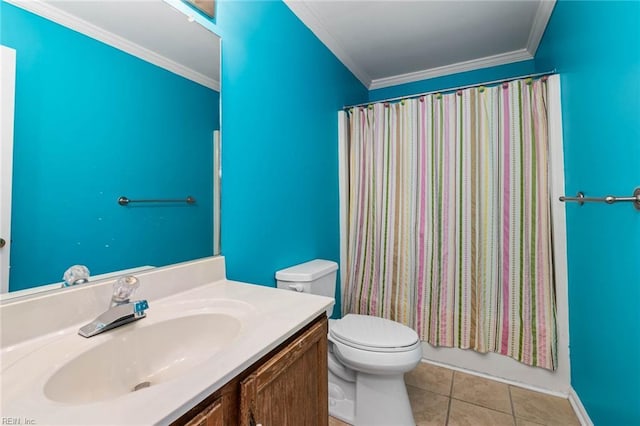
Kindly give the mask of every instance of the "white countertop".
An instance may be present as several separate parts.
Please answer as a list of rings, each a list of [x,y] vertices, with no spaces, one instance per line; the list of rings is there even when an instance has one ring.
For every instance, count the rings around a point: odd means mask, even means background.
[[[51,425],[132,425],[169,424],[302,328],[333,304],[333,299],[329,298],[230,281],[223,279],[196,287],[180,293],[150,301],[146,318],[88,339],[76,334],[83,322],[2,348],[1,418],[18,418],[22,424]],[[145,327],[178,315],[198,314],[205,312],[230,312],[242,322],[237,338],[197,366],[176,378],[135,392],[99,402],[75,404],[52,401],[43,393],[44,385],[60,367],[83,352],[136,327]],[[174,344],[181,344],[178,338]]]

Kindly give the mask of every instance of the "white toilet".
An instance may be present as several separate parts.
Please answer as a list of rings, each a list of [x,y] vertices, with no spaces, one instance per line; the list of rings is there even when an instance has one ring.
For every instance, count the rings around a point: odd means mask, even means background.
[[[415,425],[404,381],[404,374],[417,366],[422,356],[422,348],[417,333],[410,328],[391,320],[365,315],[347,314],[341,320],[329,320],[329,360],[329,412],[331,416],[357,426],[391,425],[396,426]],[[335,284],[338,265],[334,262],[318,259],[278,271],[276,277],[278,288],[334,297]]]

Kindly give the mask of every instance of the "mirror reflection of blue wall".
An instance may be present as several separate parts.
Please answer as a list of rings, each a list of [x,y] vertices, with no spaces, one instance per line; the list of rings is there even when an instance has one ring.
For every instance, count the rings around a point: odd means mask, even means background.
[[[163,265],[212,255],[213,149],[213,131],[219,128],[219,93],[83,35],[6,3],[2,3],[2,44],[17,50],[15,111],[10,291],[60,281],[64,270],[72,264],[86,264],[93,275],[143,265]],[[132,198],[185,198],[188,194],[196,198],[197,205],[175,204],[120,207],[116,200],[123,195]]]

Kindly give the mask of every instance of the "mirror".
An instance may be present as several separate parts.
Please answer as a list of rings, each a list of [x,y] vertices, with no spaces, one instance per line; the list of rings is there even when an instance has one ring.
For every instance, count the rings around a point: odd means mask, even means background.
[[[187,1],[213,19],[215,16],[215,0],[185,0]]]
[[[10,254],[8,290],[12,292],[53,283],[58,289],[65,270],[75,264],[87,265],[93,276],[140,267],[155,267],[218,254],[219,219],[214,221],[220,193],[213,187],[218,176],[219,110],[219,38],[206,27],[207,20],[190,7],[174,0],[124,1],[46,1],[2,0],[0,44],[16,50],[12,188],[1,187],[4,196],[10,190],[11,241],[0,251]],[[119,205],[118,199],[124,196],[132,201],[127,205]],[[6,202],[0,213],[6,217]],[[190,196],[196,203],[184,202]]]

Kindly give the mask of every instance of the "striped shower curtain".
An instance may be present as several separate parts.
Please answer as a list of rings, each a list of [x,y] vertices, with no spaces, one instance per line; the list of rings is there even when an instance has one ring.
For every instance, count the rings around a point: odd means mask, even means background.
[[[416,329],[422,339],[434,345],[494,352],[510,356],[529,365],[555,370],[557,362],[550,200],[549,191],[546,81],[526,79],[491,87],[477,87],[449,94],[435,94],[394,103],[379,103],[349,111],[349,211],[347,281],[344,296],[344,311],[374,315],[399,321]]]

